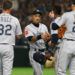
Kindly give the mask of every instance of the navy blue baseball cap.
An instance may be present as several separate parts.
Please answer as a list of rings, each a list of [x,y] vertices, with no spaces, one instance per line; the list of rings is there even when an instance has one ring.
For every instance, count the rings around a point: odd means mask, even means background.
[[[36,9],[32,11],[34,12],[30,13],[33,15],[38,14],[42,15],[42,12],[40,10]]]

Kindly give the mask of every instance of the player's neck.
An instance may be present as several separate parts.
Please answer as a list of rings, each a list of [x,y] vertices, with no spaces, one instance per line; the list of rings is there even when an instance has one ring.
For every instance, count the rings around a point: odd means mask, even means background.
[[[34,26],[39,27],[39,23],[35,24],[37,23],[32,23]]]
[[[10,14],[11,10],[3,10],[3,14],[4,13]]]
[[[56,15],[55,18],[56,19],[58,17],[60,17],[60,15]]]

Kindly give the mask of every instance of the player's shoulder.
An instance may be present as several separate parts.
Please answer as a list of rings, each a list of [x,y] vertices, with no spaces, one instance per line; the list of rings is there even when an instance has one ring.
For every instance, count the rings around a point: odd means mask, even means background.
[[[69,16],[72,12],[71,10],[70,12],[66,12],[61,15],[65,16]]]
[[[69,11],[71,12],[65,12],[62,16],[66,18],[67,19],[68,19],[73,15],[73,11]]]
[[[45,27],[47,26],[43,23],[39,23],[39,24],[41,27]]]
[[[62,17],[57,17],[53,22],[53,23],[57,23],[60,19]]]
[[[28,24],[25,28],[31,28],[32,27],[32,23]]]
[[[11,16],[12,20],[13,20],[16,22],[20,20],[16,17],[12,15]]]

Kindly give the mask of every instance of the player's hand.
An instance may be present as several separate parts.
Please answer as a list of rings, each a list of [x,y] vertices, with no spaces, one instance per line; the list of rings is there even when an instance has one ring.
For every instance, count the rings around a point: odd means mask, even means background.
[[[52,55],[49,51],[45,51],[45,56],[46,60],[52,60],[50,58]]]
[[[50,41],[51,36],[48,32],[45,32],[41,34],[41,37],[46,43],[49,39]]]

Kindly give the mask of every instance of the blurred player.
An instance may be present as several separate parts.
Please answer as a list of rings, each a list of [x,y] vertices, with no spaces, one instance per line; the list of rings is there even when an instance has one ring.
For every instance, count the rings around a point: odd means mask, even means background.
[[[54,15],[54,19],[55,17],[54,22],[53,20],[50,26],[51,33],[52,37],[51,43],[54,44],[57,40],[58,44],[56,44],[55,53],[54,52],[55,58],[55,65],[56,75],[58,75],[57,73],[58,69],[58,66],[59,62],[58,64],[59,58],[59,51],[62,40],[63,34],[64,36],[65,28],[63,25],[57,30],[52,30],[52,25],[53,23],[57,23],[60,19],[61,13],[62,15],[62,10],[60,5],[55,5],[53,9],[52,8]],[[54,39],[54,37],[57,37],[58,40]],[[63,32],[61,31],[64,30]]]
[[[67,28],[63,38],[63,43],[62,41],[60,49],[59,52],[60,52],[59,55],[59,59],[58,63],[59,61],[58,70],[58,75],[66,75],[66,70],[69,65],[70,73],[70,75],[75,75],[75,45],[74,47],[75,41],[75,0],[72,0],[72,5],[71,3],[72,10],[73,11],[69,12],[63,14],[60,19],[57,23],[52,24],[52,29],[55,30],[59,28],[62,24],[65,24],[66,28]]]
[[[10,15],[12,4],[12,2],[10,1],[4,1],[3,6],[3,11],[0,15],[0,57],[2,61],[1,60],[2,64],[1,62],[2,68],[2,73],[1,71],[2,74],[0,75],[11,75],[12,68],[13,66],[14,54],[14,50],[13,49],[15,48],[13,48],[15,44],[15,36],[18,38],[20,38],[20,36],[22,33],[21,29],[20,24],[17,18],[12,16],[13,15]]]
[[[42,13],[38,10],[34,10],[32,14],[31,13],[32,22],[33,23],[31,23],[25,27],[25,36],[29,41],[30,47],[29,56],[30,62],[34,70],[34,75],[42,75],[43,74],[42,71],[42,65],[37,62],[33,59],[33,54],[38,51],[44,52],[46,48],[45,45],[45,41],[48,41],[46,40],[47,36],[46,38],[47,34],[49,35],[47,27],[43,24],[41,22]],[[50,40],[50,37],[49,38]]]

